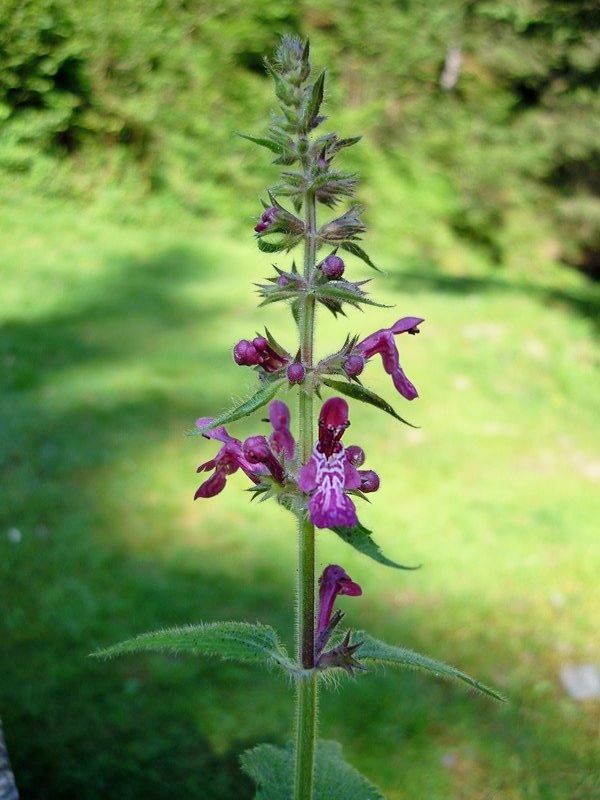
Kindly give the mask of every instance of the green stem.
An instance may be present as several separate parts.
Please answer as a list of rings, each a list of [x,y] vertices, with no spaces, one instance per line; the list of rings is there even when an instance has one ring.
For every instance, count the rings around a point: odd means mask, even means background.
[[[298,563],[297,614],[297,658],[303,669],[312,669],[314,665],[315,587],[315,536],[314,527],[302,512],[298,519],[298,538],[299,542]],[[296,701],[296,723],[295,800],[313,800],[314,763],[317,717],[317,680],[312,675],[298,679]],[[299,417],[298,444],[301,463],[306,463],[310,457],[314,441],[313,426],[313,390],[301,386],[299,396]],[[308,373],[313,365],[314,325],[315,307],[314,297],[308,295],[303,302],[300,323],[300,339],[301,359]],[[304,259],[304,276],[309,281],[315,268],[316,248],[316,202],[312,192],[305,196],[305,216],[306,229]]]

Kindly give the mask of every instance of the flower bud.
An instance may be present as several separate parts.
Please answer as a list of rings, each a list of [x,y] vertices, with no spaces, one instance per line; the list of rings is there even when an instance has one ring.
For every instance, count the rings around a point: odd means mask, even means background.
[[[285,478],[285,473],[283,468],[271,449],[267,440],[264,436],[260,435],[248,437],[242,444],[242,449],[244,456],[249,463],[254,464],[261,464],[265,465],[272,475],[279,483],[283,483]]]
[[[269,224],[275,221],[279,213],[276,207],[273,206],[266,209],[261,216],[261,220]]]
[[[347,460],[349,461],[351,465],[355,467],[359,467],[363,465],[365,461],[365,454],[363,449],[356,445],[352,445],[347,447],[345,451]]]
[[[365,470],[360,472],[361,482],[360,490],[365,493],[373,492],[378,490],[380,486],[380,479],[376,472],[372,470]]]
[[[290,385],[302,383],[304,379],[305,375],[305,368],[302,363],[296,361],[291,363],[288,367],[287,371],[287,375]]]
[[[362,373],[365,365],[365,359],[359,354],[353,352],[346,360],[343,365],[343,368],[347,376],[351,378],[356,377]]]
[[[276,281],[276,284],[280,287],[285,287],[289,285],[290,284],[290,280],[284,275],[279,275],[279,276]]]
[[[243,339],[236,344],[233,350],[234,361],[239,365],[248,366],[254,366],[259,364],[260,358],[257,350],[253,343],[247,340]]]
[[[261,336],[258,336],[253,339],[252,343],[258,352],[263,352],[265,351],[270,347],[266,338]]]
[[[265,437],[260,435],[248,437],[243,443],[243,454],[250,463],[263,463],[270,458],[272,454],[267,441]]]
[[[261,233],[265,231],[273,225],[277,218],[279,213],[278,209],[275,207],[268,207],[262,214],[258,222],[253,229],[258,233]]]
[[[336,255],[331,254],[321,263],[321,269],[324,275],[329,279],[338,279],[343,275],[345,268],[344,261]]]

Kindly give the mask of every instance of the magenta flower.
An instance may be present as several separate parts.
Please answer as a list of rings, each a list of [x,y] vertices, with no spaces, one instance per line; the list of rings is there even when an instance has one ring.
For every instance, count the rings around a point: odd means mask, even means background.
[[[338,256],[334,254],[331,254],[324,259],[319,266],[326,277],[331,280],[337,280],[343,275],[345,268],[344,261]]]
[[[269,442],[272,449],[278,456],[281,452],[289,460],[293,459],[295,450],[295,441],[290,429],[290,414],[289,409],[283,401],[277,400],[273,400],[269,406],[269,419],[273,428],[273,432],[270,437]]]
[[[266,338],[262,336],[257,336],[251,341],[244,339],[240,340],[235,346],[233,350],[234,361],[239,365],[248,366],[260,366],[268,373],[277,372],[291,362],[291,355],[284,356],[279,353],[271,346]]]
[[[243,451],[241,441],[229,435],[223,425],[222,426],[202,433],[204,437],[222,442],[222,447],[214,458],[200,465],[197,469],[197,473],[214,470],[213,474],[197,489],[193,499],[212,497],[220,493],[226,485],[227,476],[233,474],[240,468],[255,484],[260,482],[260,474],[266,472],[265,466],[251,464],[246,458]],[[196,421],[196,426],[201,429],[211,424],[213,418],[201,418]]]
[[[317,639],[327,630],[330,624],[335,600],[338,595],[362,596],[362,588],[349,577],[342,567],[332,564],[325,568],[319,580],[319,608],[317,628]]]
[[[354,504],[347,494],[348,490],[361,490],[362,480],[361,472],[356,469],[355,463],[363,464],[364,454],[360,447],[352,446],[346,451],[341,442],[343,434],[349,424],[347,402],[341,398],[335,397],[326,401],[322,407],[319,419],[319,439],[308,462],[299,470],[298,485],[302,491],[311,495],[308,505],[309,516],[313,524],[319,528],[342,527],[353,527],[359,524]]]
[[[303,382],[305,377],[306,372],[305,368],[302,363],[298,361],[294,361],[288,366],[287,370],[287,374],[288,380],[290,385],[298,384]]]
[[[265,210],[262,214],[259,220],[254,229],[257,233],[261,233],[269,229],[273,224],[277,218],[279,212],[276,207],[270,207]]]
[[[240,469],[256,484],[270,474],[279,483],[283,484],[285,480],[285,469],[281,458],[293,459],[295,449],[295,441],[289,429],[290,419],[289,409],[283,401],[273,400],[269,407],[269,418],[274,430],[268,440],[262,435],[250,436],[243,442],[229,435],[224,426],[203,432],[203,436],[224,443],[215,457],[199,466],[197,472],[214,470],[213,474],[199,487],[193,499],[211,497],[220,493],[226,485],[227,476]],[[195,425],[201,430],[212,423],[212,418],[199,418]]]
[[[249,437],[245,440],[242,446],[243,453],[248,462],[254,465],[261,465],[267,468],[273,477],[282,485],[285,478],[285,472],[283,467],[271,448],[265,436],[258,435]]]
[[[375,355],[379,354],[386,372],[391,375],[395,387],[407,400],[414,400],[418,395],[417,390],[407,377],[401,367],[399,361],[399,355],[394,336],[405,332],[416,335],[419,331],[418,326],[425,320],[414,317],[406,317],[399,320],[390,328],[377,331],[355,346],[344,365],[344,369],[349,377],[354,377],[363,371],[359,357],[367,361]]]

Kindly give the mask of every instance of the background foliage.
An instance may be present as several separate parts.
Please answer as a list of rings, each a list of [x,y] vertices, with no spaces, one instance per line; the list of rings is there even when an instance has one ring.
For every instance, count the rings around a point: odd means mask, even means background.
[[[331,73],[330,110],[356,124],[400,178],[420,180],[424,172],[449,186],[448,198],[433,220],[480,247],[496,264],[511,258],[518,244],[515,220],[527,217],[549,254],[594,273],[599,270],[600,204],[596,195],[600,181],[599,141],[600,13],[594,1],[566,2],[541,0],[458,2],[378,0],[372,3],[229,0],[217,4],[196,0],[119,0],[2,0],[0,19],[0,111],[3,121],[0,166],[7,174],[26,173],[47,192],[88,195],[108,185],[126,185],[130,196],[161,190],[193,212],[213,212],[216,191],[251,197],[256,173],[265,160],[256,156],[243,158],[231,130],[261,127],[270,89],[260,61],[283,30],[309,32]],[[461,49],[462,62],[455,87],[447,91],[439,86],[445,60],[453,47]],[[220,153],[218,158],[202,158],[206,150]],[[552,235],[558,223],[562,236]]]
[[[290,519],[274,506],[251,507],[235,475],[226,497],[193,505],[197,464],[209,455],[197,439],[182,436],[196,417],[226,406],[250,386],[227,355],[233,342],[253,333],[259,323],[250,284],[271,269],[251,240],[259,194],[275,174],[263,154],[232,135],[236,129],[260,135],[272,99],[260,62],[284,29],[311,34],[316,63],[327,65],[331,75],[328,109],[341,133],[366,136],[344,159],[365,178],[358,197],[368,203],[368,250],[388,274],[378,282],[378,297],[398,307],[349,315],[346,330],[364,335],[389,322],[389,313],[424,315],[424,334],[402,346],[403,363],[422,396],[400,411],[421,428],[410,431],[374,410],[353,415],[352,431],[383,478],[380,495],[363,519],[389,556],[424,568],[405,576],[373,565],[333,536],[320,541],[323,562],[341,562],[366,590],[360,602],[343,606],[354,626],[453,664],[510,695],[511,704],[498,707],[417,675],[375,674],[324,697],[322,736],[342,741],[346,756],[393,800],[422,797],[438,800],[588,800],[600,793],[596,763],[597,706],[576,703],[565,694],[558,674],[566,663],[597,663],[598,485],[597,357],[598,291],[590,276],[598,270],[598,12],[593,2],[259,2],[0,0],[0,245],[2,250],[0,316],[0,711],[23,798],[55,800],[252,797],[250,781],[239,771],[238,754],[261,740],[283,745],[291,730],[289,685],[249,666],[145,655],[100,665],[86,653],[148,629],[218,619],[254,619],[277,629],[290,648],[295,545]],[[439,80],[450,49],[459,46],[464,56],[456,88],[443,90]],[[386,377],[373,368],[368,377],[376,392],[395,402]],[[269,306],[269,325],[287,344],[282,311]],[[319,335],[324,349],[337,338],[323,314]],[[259,424],[256,419],[235,429],[242,438]],[[370,276],[348,258],[351,276]]]

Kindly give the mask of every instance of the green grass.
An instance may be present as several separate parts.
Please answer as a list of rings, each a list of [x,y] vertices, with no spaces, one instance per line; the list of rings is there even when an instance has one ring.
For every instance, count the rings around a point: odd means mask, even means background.
[[[239,475],[216,500],[192,502],[196,465],[211,455],[214,445],[183,435],[197,416],[214,413],[252,386],[252,373],[232,364],[229,347],[265,322],[284,343],[294,346],[283,308],[257,312],[249,284],[268,271],[269,259],[255,253],[249,229],[231,231],[229,222],[198,221],[159,205],[114,212],[13,196],[4,204],[0,356],[2,505],[0,509],[0,708],[22,797],[53,800],[252,797],[251,786],[238,770],[238,753],[260,741],[284,742],[291,731],[292,696],[285,681],[247,666],[143,655],[102,664],[87,658],[89,651],[149,629],[201,620],[250,619],[273,625],[290,645],[292,633],[295,538],[292,518],[274,505],[250,505]],[[511,703],[498,705],[421,676],[388,672],[364,676],[323,697],[321,735],[342,741],[346,756],[393,800],[588,800],[600,791],[595,763],[595,707],[569,701],[558,681],[562,663],[597,661],[599,469],[595,328],[598,318],[591,287],[575,275],[535,263],[527,273],[486,269],[484,261],[438,226],[428,239],[427,219],[398,218],[398,205],[410,197],[411,185],[398,187],[396,208],[386,205],[395,192],[388,181],[370,213],[380,226],[370,234],[371,251],[390,272],[374,284],[375,294],[398,309],[353,313],[339,325],[323,317],[318,336],[323,353],[351,331],[364,334],[405,313],[426,316],[422,336],[400,340],[405,368],[422,395],[411,405],[396,396],[378,364],[370,366],[364,379],[421,428],[412,431],[373,409],[354,406],[349,440],[362,444],[383,488],[360,514],[390,558],[425,565],[417,573],[397,573],[363,559],[326,531],[320,535],[320,563],[339,561],[364,588],[364,598],[341,600],[351,625],[453,664],[508,694]],[[419,253],[444,251],[444,271],[417,264]],[[234,429],[241,436],[260,426],[259,415]],[[13,527],[21,533],[20,543],[9,541]],[[365,275],[354,263],[349,274]]]

